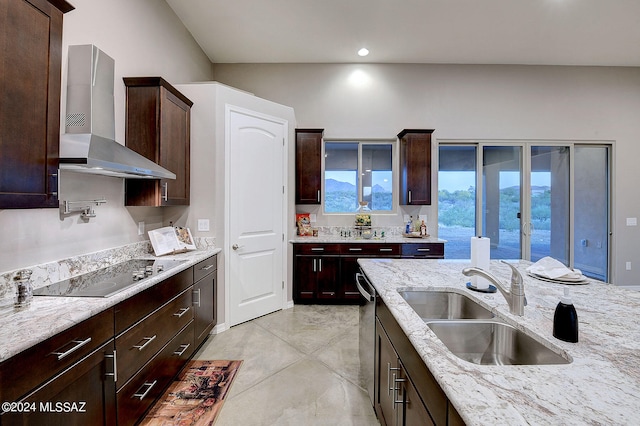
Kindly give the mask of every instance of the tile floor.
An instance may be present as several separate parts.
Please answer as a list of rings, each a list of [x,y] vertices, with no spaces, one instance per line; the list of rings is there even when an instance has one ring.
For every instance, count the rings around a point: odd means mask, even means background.
[[[276,312],[236,326],[218,335],[212,336],[195,355],[193,359],[240,359],[244,361],[234,382],[215,426],[291,425],[300,426],[323,425],[349,425],[360,426],[379,425],[360,375],[358,351],[358,306],[297,305],[290,309]]]

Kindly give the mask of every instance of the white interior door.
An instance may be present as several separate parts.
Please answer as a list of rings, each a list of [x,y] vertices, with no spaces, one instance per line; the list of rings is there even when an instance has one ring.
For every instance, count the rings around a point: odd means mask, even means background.
[[[228,227],[229,281],[227,285],[229,297],[229,315],[230,327],[283,308],[283,277],[284,273],[283,258],[283,218],[285,214],[284,197],[284,141],[287,134],[287,123],[254,112],[228,107],[227,111],[228,185]]]

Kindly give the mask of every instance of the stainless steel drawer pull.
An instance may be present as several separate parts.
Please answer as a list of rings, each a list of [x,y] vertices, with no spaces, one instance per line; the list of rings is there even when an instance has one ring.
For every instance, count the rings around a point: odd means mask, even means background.
[[[197,302],[195,299],[192,303],[198,307],[201,307],[201,289],[195,289],[197,290],[193,290],[193,294],[194,298],[197,294]]]
[[[108,376],[113,377],[114,382],[117,382],[117,362],[116,351],[114,348],[113,354],[105,354],[105,358],[112,358],[113,360],[113,372],[111,373],[105,373],[105,376]]]
[[[391,395],[391,391],[395,391],[395,383],[393,389],[391,386],[391,371],[398,371],[401,369],[398,367],[391,367],[391,363],[386,363],[388,364],[387,385],[388,391],[388,395]],[[395,382],[395,373],[393,373],[393,378]]]
[[[324,251],[324,248],[320,247],[313,247],[312,246],[311,251]]]
[[[152,337],[145,337],[142,339],[147,341],[144,344],[140,345],[134,345],[133,348],[137,348],[140,352],[154,340],[156,339],[157,335],[153,335]]]
[[[216,265],[210,264],[212,265],[208,265],[201,268],[201,270],[207,271],[208,270],[214,267]]]
[[[74,340],[70,343],[75,343],[76,345],[68,350],[64,352],[52,352],[52,355],[56,355],[57,356],[57,360],[59,361],[71,354],[90,342],[91,342],[92,338],[90,337],[84,340]]]
[[[150,383],[146,382],[142,385],[138,392],[136,392],[133,396],[134,398],[138,398],[141,400],[143,400],[155,385],[157,382],[157,380],[154,380],[154,381]],[[142,391],[146,386],[146,390]]]
[[[420,252],[430,252],[430,248],[418,248],[417,251]]]
[[[172,315],[180,318],[190,310],[190,307],[184,307],[186,308],[182,308],[177,312]]]
[[[363,248],[349,248],[349,251],[353,251],[354,252],[358,251],[358,252],[363,250],[361,249]]]
[[[396,373],[393,373],[393,379],[394,387],[393,391],[394,393],[393,397],[394,411],[396,407],[396,404],[403,404],[406,402],[402,399],[398,400],[398,390],[401,390],[395,385],[398,383],[402,383],[406,381],[406,379],[402,378],[398,378],[396,377]]]
[[[379,251],[382,252],[391,252],[394,250],[391,248],[380,248]]]
[[[181,344],[178,350],[174,352],[174,355],[181,356],[185,353],[185,352],[190,346],[190,344],[183,344],[182,346]]]

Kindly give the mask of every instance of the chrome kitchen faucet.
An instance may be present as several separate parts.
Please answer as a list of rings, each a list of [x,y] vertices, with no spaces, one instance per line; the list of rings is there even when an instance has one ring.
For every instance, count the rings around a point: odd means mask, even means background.
[[[462,273],[466,276],[478,275],[492,282],[505,298],[508,303],[511,313],[520,316],[524,316],[524,308],[527,304],[524,288],[524,282],[521,274],[513,265],[503,260],[500,261],[510,267],[512,271],[511,278],[511,285],[510,290],[507,290],[503,284],[494,276],[488,272],[480,268],[475,267],[471,267],[463,269]]]

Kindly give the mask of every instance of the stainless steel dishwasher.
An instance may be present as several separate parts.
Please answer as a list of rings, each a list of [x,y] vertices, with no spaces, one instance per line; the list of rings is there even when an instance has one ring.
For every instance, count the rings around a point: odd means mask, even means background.
[[[356,273],[356,283],[358,290],[366,301],[360,306],[359,313],[359,346],[360,368],[362,376],[371,400],[372,406],[375,406],[374,385],[374,377],[375,337],[375,315],[376,293],[375,289],[367,279],[364,273]]]

